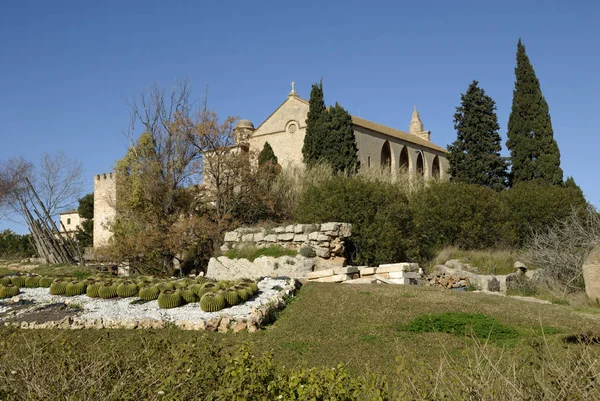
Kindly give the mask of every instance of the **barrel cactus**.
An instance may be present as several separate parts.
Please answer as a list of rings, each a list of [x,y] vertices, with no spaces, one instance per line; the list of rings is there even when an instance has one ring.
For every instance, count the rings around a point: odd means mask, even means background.
[[[203,284],[211,281],[210,279],[204,276],[199,276],[194,280],[199,284]]]
[[[30,276],[25,279],[25,287],[28,288],[37,288],[39,287],[40,277],[38,276]]]
[[[111,283],[108,282],[101,284],[98,290],[99,297],[105,299],[114,298],[118,296],[117,291],[117,286]]]
[[[180,294],[185,303],[191,303],[198,302],[199,298],[197,294],[190,289],[188,288],[180,288],[176,291]]]
[[[86,293],[86,287],[85,283],[76,281],[72,281],[66,284],[65,295],[68,296],[74,296],[81,295]]]
[[[215,292],[219,290],[219,287],[215,284],[217,283],[208,282],[204,284],[203,284],[201,288],[197,291],[197,295],[200,297],[209,292]]]
[[[0,299],[13,297],[19,294],[20,292],[20,288],[11,284],[7,284],[5,285],[0,286]]]
[[[49,288],[49,293],[52,295],[64,295],[66,291],[67,282],[61,279],[55,279],[52,283]]]
[[[102,283],[98,281],[94,281],[89,284],[86,289],[86,295],[89,297],[94,298],[98,298],[99,296],[99,289],[102,284]]]
[[[130,281],[125,281],[123,282],[117,286],[117,295],[122,298],[131,297],[138,295],[138,288],[136,284],[134,282]]]
[[[222,295],[225,300],[229,306],[233,306],[238,305],[241,301],[241,300],[238,293],[235,289],[227,289],[222,291]]]
[[[25,283],[26,277],[22,275],[11,276],[11,282],[13,286],[16,286],[20,288],[23,287],[25,287]]]
[[[240,284],[250,286],[255,294],[259,292],[258,286],[254,280],[248,279],[242,279],[240,282]]]
[[[235,290],[236,290],[240,299],[240,302],[245,302],[250,298],[251,294],[251,289],[249,292],[247,288],[242,286],[237,285],[231,288]]]
[[[39,287],[48,288],[49,288],[52,283],[54,280],[54,278],[52,277],[41,277],[39,280]]]
[[[230,281],[226,280],[221,280],[216,283],[216,284],[220,289],[224,289],[229,288],[232,284]]]
[[[158,299],[160,292],[160,290],[155,286],[145,286],[141,288],[140,288],[138,296],[139,296],[141,300],[148,301],[154,300]]]
[[[166,291],[175,290],[175,286],[170,282],[161,282],[156,285],[158,289],[162,292]]]
[[[192,279],[187,277],[185,277],[174,282],[175,287],[178,288],[187,287],[195,283],[196,282]]]
[[[178,307],[182,305],[183,301],[179,293],[174,290],[165,290],[160,293],[158,297],[158,304],[159,308],[165,309]]]
[[[8,285],[12,285],[12,281],[11,281],[10,277],[3,276],[5,277],[0,277],[0,285],[4,285],[2,286]]]
[[[254,290],[249,283],[242,282],[237,285],[237,287],[241,287],[245,289],[248,293],[249,297],[251,297],[255,295],[255,291]]]
[[[200,302],[200,306],[203,311],[208,312],[216,312],[225,308],[226,304],[225,300],[221,294],[212,292],[208,292],[202,296]]]

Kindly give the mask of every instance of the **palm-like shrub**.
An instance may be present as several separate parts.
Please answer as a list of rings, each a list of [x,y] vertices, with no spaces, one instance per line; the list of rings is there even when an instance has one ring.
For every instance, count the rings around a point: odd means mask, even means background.
[[[158,299],[158,304],[159,308],[165,309],[178,307],[182,305],[183,301],[179,293],[174,290],[165,290],[159,294]]]
[[[19,294],[20,292],[20,288],[11,284],[7,284],[5,285],[0,286],[0,299],[9,298],[10,298]]]
[[[132,297],[138,295],[138,288],[136,284],[134,282],[130,281],[124,281],[118,285],[117,288],[117,295],[122,298]]]
[[[37,288],[39,287],[40,277],[38,276],[28,276],[25,280],[25,287],[28,288]]]
[[[145,286],[141,288],[140,288],[138,296],[144,301],[149,301],[158,299],[160,293],[161,293],[159,289],[156,286],[153,285],[149,286]]]
[[[226,305],[226,301],[221,294],[212,292],[210,292],[203,295],[200,301],[200,306],[203,311],[208,312],[215,312],[224,309]]]
[[[98,292],[100,298],[107,299],[114,298],[118,296],[117,291],[117,286],[109,282],[105,282],[99,287]]]

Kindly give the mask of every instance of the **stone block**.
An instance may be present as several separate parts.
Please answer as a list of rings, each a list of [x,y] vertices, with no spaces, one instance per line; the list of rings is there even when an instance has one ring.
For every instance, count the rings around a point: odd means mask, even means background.
[[[340,274],[336,275],[319,278],[311,281],[315,282],[332,283],[339,283],[352,279],[351,275],[343,274]]]
[[[328,269],[326,270],[322,270],[311,272],[306,273],[306,278],[310,280],[324,277],[333,276],[334,274],[334,270],[332,269]]]
[[[412,272],[418,270],[418,264],[414,263],[396,263],[392,264],[384,264],[380,265],[377,269],[377,273],[398,272]]]
[[[359,271],[358,267],[353,266],[350,266],[346,267],[341,267],[333,269],[335,275],[340,274],[354,274],[359,272]]]
[[[375,280],[374,278],[370,277],[362,277],[362,278],[347,280],[342,283],[346,284],[372,284]]]
[[[273,243],[277,241],[277,235],[275,234],[269,234],[264,237],[264,241]]]
[[[388,272],[390,273],[386,273],[390,279],[417,279],[417,275],[418,276],[416,272]]]
[[[292,233],[285,233],[281,234],[278,234],[277,237],[277,241],[281,241],[285,242],[292,241],[294,237],[294,234]]]
[[[237,232],[233,231],[232,232],[228,232],[225,234],[224,241],[227,242],[235,242],[239,241],[240,237],[240,236]]]
[[[329,258],[331,254],[329,249],[328,247],[323,247],[319,246],[315,247],[316,256],[323,258]]]
[[[284,227],[276,227],[273,231],[276,233],[284,233],[286,230],[286,228]]]
[[[361,267],[363,268],[359,268],[360,275],[363,276],[373,275],[376,274],[377,268],[373,267]]]
[[[340,224],[339,233],[340,237],[345,238],[347,238],[351,236],[351,224],[349,223],[342,223]]]
[[[288,225],[287,227],[286,225],[285,232],[288,233],[294,233],[294,225]]]
[[[405,278],[395,279],[391,278],[387,280],[391,282],[394,284],[408,285],[411,284],[411,279],[407,278]],[[415,283],[416,285],[416,282]]]
[[[308,235],[306,234],[295,234],[292,241],[302,243],[308,242]]]
[[[223,244],[220,248],[221,252],[226,252],[230,250],[230,249],[229,245],[225,244]]]
[[[304,225],[302,224],[296,224],[294,227],[294,233],[299,234],[305,233],[304,232]]]
[[[241,236],[242,243],[243,242],[253,242],[254,236],[254,234],[245,234]]]
[[[316,241],[320,233],[317,231],[316,231],[309,233],[308,236],[309,239],[312,240]]]
[[[336,232],[339,230],[340,224],[341,223],[330,222],[328,223],[322,223],[321,226],[321,230],[319,231],[326,232]]]
[[[258,233],[254,234],[253,239],[254,242],[258,242],[263,241],[265,236],[264,235],[261,231],[260,233]]]

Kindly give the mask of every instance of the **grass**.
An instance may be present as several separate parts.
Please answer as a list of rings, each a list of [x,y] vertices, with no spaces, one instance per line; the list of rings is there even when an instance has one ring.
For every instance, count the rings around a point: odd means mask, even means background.
[[[395,385],[408,385],[407,378],[417,381],[417,386],[404,389],[413,395],[407,398],[440,399],[441,395],[414,395],[410,389],[437,391],[431,386],[439,380],[450,391],[466,382],[479,386],[477,391],[513,389],[505,384],[512,368],[521,382],[514,384],[520,391],[539,390],[535,383],[536,374],[561,376],[569,372],[571,380],[587,380],[591,372],[599,369],[592,363],[600,357],[600,346],[587,349],[583,344],[565,342],[565,337],[591,333],[599,334],[600,316],[582,313],[569,306],[537,304],[479,293],[458,292],[426,287],[375,285],[344,285],[311,283],[304,286],[272,325],[256,333],[225,334],[174,330],[20,330],[0,327],[0,346],[7,352],[0,361],[19,360],[18,370],[29,369],[24,376],[36,381],[55,381],[64,376],[66,382],[81,369],[95,376],[92,366],[112,366],[119,375],[138,375],[130,379],[153,387],[164,381],[152,381],[150,376],[172,375],[183,391],[187,388],[185,378],[195,364],[213,366],[226,351],[247,343],[252,355],[273,355],[273,363],[280,368],[291,369],[314,368],[337,368],[342,362],[350,375],[363,375],[370,371],[382,378],[390,378]],[[50,361],[61,368],[51,377],[44,373],[47,366],[41,361]],[[499,329],[498,342],[489,335]],[[168,367],[169,373],[155,371],[162,366]],[[452,375],[469,375],[456,382]],[[438,322],[435,331],[428,328],[432,321]],[[104,358],[88,359],[90,355],[108,355]],[[446,370],[438,372],[442,360]],[[552,391],[547,399],[557,399]],[[20,382],[16,387],[30,384]],[[416,330],[398,330],[409,327]]]
[[[452,259],[456,259],[463,263],[471,265],[470,271],[481,274],[498,275],[505,275],[515,272],[514,263],[520,259],[516,252],[508,250],[465,251],[459,249],[454,247],[448,247],[441,250],[436,257],[430,264],[432,266],[443,264]]]
[[[248,245],[238,249],[232,249],[226,252],[224,256],[225,256],[231,259],[248,259],[249,261],[253,261],[257,258],[264,256],[272,257],[276,258],[284,256],[289,256],[293,257],[297,255],[298,251],[293,249],[289,249],[279,246],[274,246],[266,248],[261,248],[259,249],[253,246]]]

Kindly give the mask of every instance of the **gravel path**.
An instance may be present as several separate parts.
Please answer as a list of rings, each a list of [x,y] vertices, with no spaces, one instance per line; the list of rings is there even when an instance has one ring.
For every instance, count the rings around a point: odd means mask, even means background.
[[[259,293],[243,304],[227,308],[217,312],[206,312],[202,311],[198,302],[171,309],[160,309],[156,300],[141,304],[132,304],[132,301],[139,300],[137,297],[108,299],[91,298],[84,295],[71,297],[50,295],[48,288],[22,288],[18,298],[27,301],[33,301],[36,306],[62,302],[73,305],[80,305],[83,309],[78,318],[88,321],[92,321],[96,319],[112,319],[124,322],[154,319],[170,322],[183,321],[195,321],[211,319],[223,314],[231,315],[235,319],[245,318],[249,316],[253,309],[268,303],[287,283],[287,279],[264,278],[258,282]],[[6,312],[12,308],[10,304],[0,301],[0,313]]]

